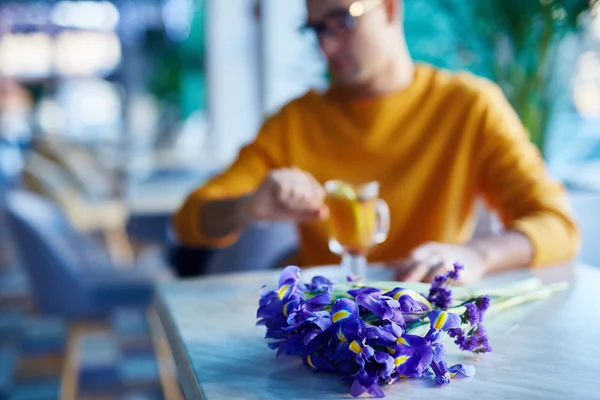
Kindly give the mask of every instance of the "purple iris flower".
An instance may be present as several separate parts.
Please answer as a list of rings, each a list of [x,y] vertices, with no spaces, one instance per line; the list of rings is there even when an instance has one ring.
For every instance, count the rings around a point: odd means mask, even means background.
[[[379,385],[379,380],[389,381],[394,373],[394,363],[393,359],[388,353],[382,352],[378,352],[369,346],[361,346],[357,344],[354,351],[357,352],[356,359],[360,367],[354,376],[354,381],[351,388],[351,395],[357,397],[366,392],[376,397],[380,398],[385,397],[383,391]]]
[[[408,334],[398,338],[393,347],[388,347],[388,351],[394,359],[395,371],[402,377],[420,377],[431,363],[434,357],[433,350],[430,344],[425,338],[415,335]]]
[[[278,288],[277,293],[278,299],[284,301],[284,302],[294,295],[300,283],[300,268],[296,266],[288,266],[280,273]]]
[[[397,324],[392,322],[386,325],[379,327],[381,326],[368,325],[366,328],[366,337],[368,341],[374,345],[377,345],[385,347],[394,347],[398,339],[404,334],[404,328]]]
[[[359,294],[355,299],[358,305],[372,312],[380,320],[394,322],[403,326],[405,322],[401,311],[399,302],[391,297],[373,293],[371,294]]]
[[[451,378],[458,377],[472,377],[475,373],[475,367],[468,365],[458,364],[448,367],[444,360],[439,361],[435,361],[431,363],[431,368],[435,376],[436,383],[440,385],[448,384],[451,382]]]
[[[351,342],[355,340],[363,332],[365,325],[364,321],[359,318],[359,312],[357,304],[349,299],[343,298],[335,301],[332,307],[331,314],[331,320],[333,324],[332,328],[334,336],[342,343]]]
[[[304,289],[307,291],[323,291],[330,290],[330,288],[334,285],[332,281],[331,281],[325,277],[321,276],[314,276],[310,284],[306,284]]]
[[[423,295],[411,290],[399,288],[395,288],[395,289],[383,295],[391,297],[399,302],[401,311],[406,322],[413,322],[422,318],[424,314],[432,309],[431,303]]]

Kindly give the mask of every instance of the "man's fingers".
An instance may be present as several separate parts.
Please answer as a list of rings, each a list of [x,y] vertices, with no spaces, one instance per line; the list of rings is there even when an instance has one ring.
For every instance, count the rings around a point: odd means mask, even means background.
[[[416,264],[404,277],[404,281],[409,282],[419,282],[423,280],[428,273],[431,268],[430,264],[425,262],[425,263],[421,262]]]
[[[448,272],[448,267],[446,263],[440,263],[436,266],[430,267],[429,270],[422,280],[424,282],[432,282],[437,275],[442,275]]]

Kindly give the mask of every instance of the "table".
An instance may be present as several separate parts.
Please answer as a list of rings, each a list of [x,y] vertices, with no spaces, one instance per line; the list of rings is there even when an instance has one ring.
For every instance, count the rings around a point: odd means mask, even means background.
[[[464,399],[474,395],[479,399],[529,398],[534,399],[599,399],[600,395],[596,380],[600,369],[600,301],[597,294],[600,289],[600,269],[585,265],[555,267],[529,271],[517,271],[488,278],[485,283],[507,282],[535,275],[547,283],[569,280],[570,286],[567,291],[554,294],[551,299],[524,307],[513,313],[500,315],[486,322],[494,353],[482,356],[477,362],[469,353],[449,353],[449,362],[458,361],[475,365],[477,372],[473,378],[453,380],[451,385],[438,387],[429,380],[408,380],[383,388],[388,399],[429,399],[439,395],[449,399]],[[296,358],[286,357],[275,360],[275,352],[268,349],[264,340],[264,327],[254,326],[260,285],[267,284],[271,287],[277,284],[278,271],[213,276],[191,281],[167,283],[159,287],[156,308],[170,345],[185,396],[189,399],[327,399],[350,398],[348,386],[333,375],[312,372]]]

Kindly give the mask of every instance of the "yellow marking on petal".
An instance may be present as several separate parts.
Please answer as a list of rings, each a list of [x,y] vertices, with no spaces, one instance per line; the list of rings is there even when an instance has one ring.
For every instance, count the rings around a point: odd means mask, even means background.
[[[290,288],[290,285],[283,285],[283,286],[279,288],[278,293],[278,297],[280,300],[284,298],[283,297],[288,289]]]
[[[399,291],[392,297],[396,300],[397,300],[403,295],[406,293],[406,290],[403,290]]]
[[[395,358],[394,363],[396,367],[397,367],[405,363],[410,357],[411,356],[402,356]]]
[[[409,377],[404,375],[400,375],[400,378],[403,379],[409,379]]]
[[[456,376],[456,373],[450,373],[450,377],[453,378]]]
[[[350,315],[350,312],[349,312],[345,310],[341,310],[337,312],[332,316],[332,322],[334,323],[347,317]]]
[[[307,358],[307,362],[313,369],[317,369],[316,368],[312,362],[311,357],[311,355],[308,355]]]
[[[434,328],[439,330],[442,329],[442,328],[446,321],[448,317],[448,313],[444,311],[445,312],[440,313],[438,317],[436,319],[434,323]]]
[[[357,354],[361,352],[362,351],[362,347],[361,346],[357,341],[353,341],[349,346],[350,350]]]
[[[397,343],[399,344],[403,344],[404,345],[409,346],[409,345],[404,338],[400,337],[397,339]]]
[[[285,317],[288,317],[288,312],[287,308],[289,303],[285,303],[287,304],[284,304],[283,309],[283,313]]]
[[[395,349],[388,347],[386,347],[387,351],[391,354],[393,355],[395,353]]]
[[[343,334],[342,329],[341,331],[341,327],[338,331],[337,336],[340,341],[340,342],[345,343],[347,342],[347,340]]]

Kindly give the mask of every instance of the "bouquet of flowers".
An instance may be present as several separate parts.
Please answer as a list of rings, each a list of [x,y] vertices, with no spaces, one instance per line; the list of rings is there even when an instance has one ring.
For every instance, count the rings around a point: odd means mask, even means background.
[[[258,325],[265,325],[269,349],[277,349],[277,357],[284,355],[300,356],[307,366],[316,370],[341,374],[350,382],[352,396],[357,397],[366,392],[375,397],[385,397],[380,384],[391,384],[401,379],[418,378],[431,378],[441,385],[451,383],[451,378],[472,376],[475,372],[474,366],[458,364],[449,366],[446,361],[446,349],[444,339],[446,335],[462,350],[478,354],[492,352],[483,321],[492,299],[507,307],[548,295],[548,290],[533,290],[526,282],[520,286],[525,297],[518,298],[499,289],[492,295],[463,291],[463,295],[454,297],[450,285],[458,280],[462,265],[454,263],[454,269],[443,275],[437,276],[426,294],[397,286],[398,282],[374,282],[367,285],[350,279],[346,282],[336,284],[322,276],[316,276],[307,284],[300,282],[300,268],[293,266],[286,267],[280,275],[277,289],[269,291],[263,285],[257,313]]]

